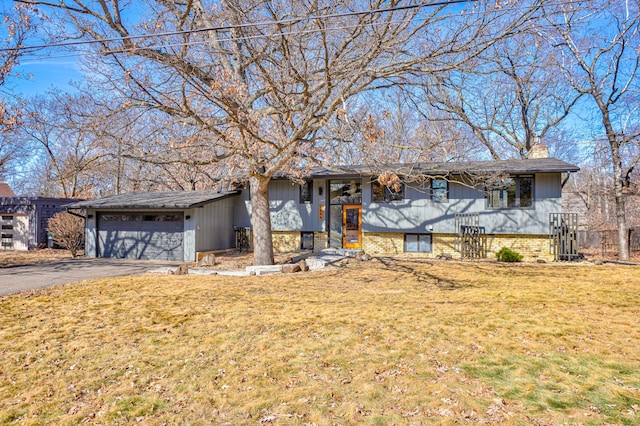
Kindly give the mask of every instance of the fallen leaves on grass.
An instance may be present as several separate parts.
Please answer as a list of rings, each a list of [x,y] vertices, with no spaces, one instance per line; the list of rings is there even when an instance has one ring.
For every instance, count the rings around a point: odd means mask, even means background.
[[[574,265],[503,265],[403,259],[352,265],[326,272],[264,277],[139,276],[92,280],[58,287],[29,296],[16,295],[0,298],[0,424],[86,423],[205,424],[434,424],[458,422],[477,424],[635,423],[640,403],[640,332],[637,326],[640,307],[640,268]]]

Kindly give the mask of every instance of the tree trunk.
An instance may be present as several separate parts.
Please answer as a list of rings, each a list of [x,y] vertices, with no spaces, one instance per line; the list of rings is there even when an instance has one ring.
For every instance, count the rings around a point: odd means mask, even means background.
[[[254,265],[273,265],[274,261],[272,235],[269,202],[269,191],[268,186],[271,179],[260,176],[252,175],[250,179],[251,215],[251,222],[253,230]]]
[[[619,252],[619,258],[622,260],[629,260],[629,246],[628,231],[626,221],[626,217],[625,200],[623,190],[623,181],[621,161],[618,142],[615,138],[615,134],[609,133],[609,141],[611,146],[611,150],[613,165],[615,211],[617,224]]]

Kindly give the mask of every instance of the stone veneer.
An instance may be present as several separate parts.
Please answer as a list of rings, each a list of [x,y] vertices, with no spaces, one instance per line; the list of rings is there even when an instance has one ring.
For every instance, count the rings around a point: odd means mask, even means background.
[[[552,262],[553,257],[549,249],[549,237],[545,235],[534,235],[500,234],[500,235],[486,235],[487,253],[487,259],[495,259],[495,254],[503,247],[507,247],[523,255],[525,261],[535,261],[539,259]],[[371,255],[384,254],[391,255],[404,253],[404,233],[363,233],[363,251]],[[455,259],[461,258],[459,253],[455,251],[456,234],[432,234],[432,253],[414,253],[419,256],[434,257],[441,255],[449,255]],[[298,251],[301,246],[301,231],[274,231],[272,234],[274,251],[280,253]],[[314,253],[328,247],[328,236],[326,232],[314,232]]]
[[[535,261],[539,259],[552,262],[553,257],[549,249],[550,244],[548,235],[528,235],[506,234],[504,235],[486,235],[487,259],[495,259],[495,254],[503,247],[507,247],[523,255],[525,261]],[[404,233],[363,233],[363,250],[369,254],[397,254],[404,253]],[[415,253],[420,256],[433,257],[445,254],[451,256],[455,259],[460,257],[459,253],[455,251],[456,234],[432,234],[432,253]]]
[[[302,241],[301,240],[301,232],[297,231],[272,231],[273,250],[278,253],[292,252],[300,250]]]

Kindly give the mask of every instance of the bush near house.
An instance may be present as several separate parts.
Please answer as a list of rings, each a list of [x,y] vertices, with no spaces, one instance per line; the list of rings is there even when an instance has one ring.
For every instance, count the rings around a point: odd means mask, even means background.
[[[523,258],[523,255],[506,247],[502,247],[497,253],[496,256],[498,261],[503,262],[521,262]]]
[[[55,244],[70,251],[73,257],[76,257],[79,250],[81,250],[84,244],[84,219],[66,212],[61,212],[54,215],[49,221],[47,231],[53,234],[53,240]]]

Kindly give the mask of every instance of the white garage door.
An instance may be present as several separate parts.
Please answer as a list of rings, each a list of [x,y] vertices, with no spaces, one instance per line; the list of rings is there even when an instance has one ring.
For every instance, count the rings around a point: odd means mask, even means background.
[[[138,259],[179,260],[183,260],[183,238],[184,220],[182,212],[166,212],[164,213],[102,213],[98,215],[98,257],[104,257]]]

